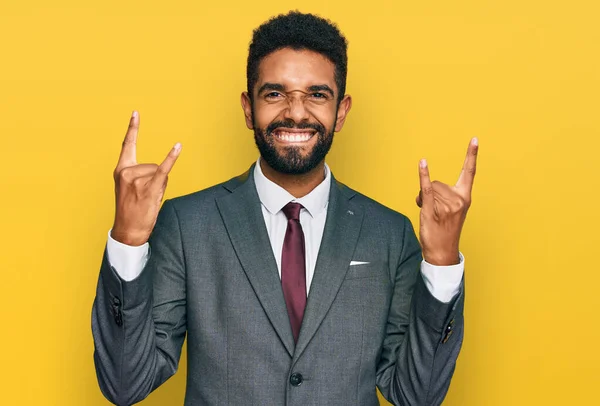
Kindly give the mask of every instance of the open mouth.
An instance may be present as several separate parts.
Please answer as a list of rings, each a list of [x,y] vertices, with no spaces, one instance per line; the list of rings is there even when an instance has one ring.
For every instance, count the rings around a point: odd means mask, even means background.
[[[281,128],[277,128],[271,133],[278,141],[291,144],[292,143],[303,143],[308,141],[318,132],[313,129],[297,129]]]

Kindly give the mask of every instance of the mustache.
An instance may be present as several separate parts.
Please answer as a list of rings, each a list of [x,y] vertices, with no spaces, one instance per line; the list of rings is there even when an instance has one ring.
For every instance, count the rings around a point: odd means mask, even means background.
[[[292,121],[277,121],[269,124],[266,129],[265,132],[267,136],[270,136],[275,129],[278,128],[303,129],[312,129],[319,133],[321,136],[325,134],[325,127],[318,123],[296,123]]]

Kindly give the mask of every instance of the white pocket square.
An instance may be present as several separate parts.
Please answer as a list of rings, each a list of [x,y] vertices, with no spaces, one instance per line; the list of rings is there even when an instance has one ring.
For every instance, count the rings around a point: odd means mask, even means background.
[[[368,264],[371,262],[355,261],[351,261],[350,263],[351,267],[353,265],[357,265]]]

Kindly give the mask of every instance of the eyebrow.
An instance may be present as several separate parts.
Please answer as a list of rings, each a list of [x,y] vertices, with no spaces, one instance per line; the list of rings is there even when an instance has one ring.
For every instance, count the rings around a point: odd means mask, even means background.
[[[277,83],[271,83],[267,82],[260,87],[257,94],[260,94],[267,90],[272,91],[281,91],[281,92],[285,91],[285,87],[281,84]],[[328,92],[333,98],[334,94],[332,89],[326,84],[320,85],[313,85],[308,87],[307,90],[309,92]]]
[[[282,84],[272,83],[267,82],[260,87],[258,91],[258,95],[267,90],[276,91],[280,91],[284,92],[285,88]]]
[[[327,85],[323,84],[324,85],[315,85],[308,87],[307,91],[308,90],[310,92],[325,92],[329,93],[333,98],[334,94],[334,93],[332,89]]]

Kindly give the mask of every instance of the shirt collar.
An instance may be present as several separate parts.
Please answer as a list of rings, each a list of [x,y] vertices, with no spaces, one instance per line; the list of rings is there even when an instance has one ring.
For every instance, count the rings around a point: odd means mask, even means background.
[[[259,156],[254,169],[254,178],[257,191],[261,202],[271,214],[276,214],[288,203],[293,201],[301,204],[309,213],[313,218],[326,208],[328,203],[331,180],[331,173],[327,164],[325,164],[325,179],[307,195],[297,199],[283,188],[270,180],[263,174],[260,165],[260,158]]]

